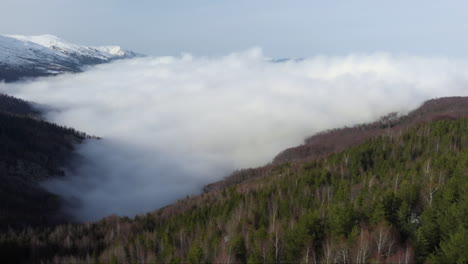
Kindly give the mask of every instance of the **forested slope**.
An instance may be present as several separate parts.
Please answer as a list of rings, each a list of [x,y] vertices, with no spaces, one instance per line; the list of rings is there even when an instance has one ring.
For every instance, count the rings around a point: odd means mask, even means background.
[[[32,103],[28,102],[22,100],[8,95],[2,94],[0,94],[0,112],[12,114],[17,115],[22,115],[31,117],[35,117],[39,118],[40,116],[40,111],[39,111],[33,107]]]
[[[17,228],[40,224],[50,224],[64,221],[59,211],[61,202],[60,198],[48,192],[39,186],[39,182],[52,177],[60,177],[64,175],[63,168],[72,156],[75,144],[79,143],[87,136],[83,133],[67,128],[46,122],[40,119],[40,112],[35,109],[27,102],[8,96],[0,94],[0,221],[0,231],[12,227]]]
[[[340,128],[322,132],[308,138],[305,141],[302,145],[284,150],[273,161],[280,162],[308,158],[313,158],[344,150],[345,148],[359,144],[370,138],[387,133],[399,133],[400,130],[414,125],[423,122],[440,119],[456,118],[468,115],[468,97],[446,97],[442,98],[432,99],[425,102],[419,107],[406,115],[400,116],[395,112],[383,117],[378,121],[367,124],[362,124],[351,127]]]
[[[360,144],[315,160],[299,160],[273,165],[262,175],[237,184],[185,199],[163,209],[131,219],[112,216],[96,223],[60,226],[53,228],[4,232],[0,237],[1,259],[21,260],[25,262],[44,260],[59,263],[297,263],[426,263],[468,263],[468,221],[468,118],[459,117],[425,122],[397,133],[382,134]]]
[[[361,144],[371,138],[383,135],[398,134],[418,124],[441,119],[456,119],[462,117],[468,117],[468,97],[444,97],[426,101],[419,107],[406,115],[400,116],[396,113],[391,113],[374,122],[356,125],[351,127],[338,128],[321,132],[310,137],[305,140],[304,144],[284,150],[275,157],[272,163],[258,168],[242,169],[234,172],[230,175],[219,181],[205,186],[204,190],[209,191],[230,186],[252,178],[259,177],[269,173],[274,166],[285,162],[296,161],[302,160],[304,162],[325,157],[330,154],[340,152],[350,147]]]

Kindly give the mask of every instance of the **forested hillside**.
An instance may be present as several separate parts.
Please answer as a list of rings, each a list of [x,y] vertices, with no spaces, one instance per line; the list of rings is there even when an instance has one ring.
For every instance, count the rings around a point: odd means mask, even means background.
[[[61,199],[40,187],[38,182],[53,177],[60,177],[64,175],[63,168],[73,155],[74,145],[82,141],[86,135],[73,129],[63,127],[40,120],[40,112],[33,108],[30,103],[8,96],[0,94],[0,217],[0,231],[11,227],[16,228],[62,222],[66,221],[60,213]]]
[[[0,94],[0,112],[12,114],[17,115],[22,115],[31,117],[35,117],[39,118],[40,116],[40,111],[39,111],[32,106],[32,103],[28,102],[22,100],[8,95],[2,94]]]
[[[370,138],[387,133],[398,133],[403,128],[407,128],[419,123],[440,119],[455,118],[468,115],[468,97],[446,97],[444,98],[439,98],[426,101],[423,105],[404,116],[400,116],[396,113],[392,113],[375,122],[357,125],[353,127],[340,128],[322,132],[306,139],[302,145],[285,150],[275,157],[275,162],[280,162],[308,158],[313,158],[344,150],[345,148],[359,144]]]
[[[258,168],[241,169],[234,172],[220,181],[209,184],[203,189],[207,192],[221,188],[225,188],[243,181],[257,177],[261,177],[272,172],[269,172],[275,167],[274,165],[292,161],[301,161],[305,162],[325,157],[331,154],[340,152],[350,147],[364,143],[368,139],[384,135],[396,135],[418,124],[443,119],[455,119],[463,117],[468,117],[468,97],[445,97],[426,101],[419,107],[408,114],[400,116],[396,113],[391,113],[374,122],[362,124],[358,124],[352,127],[338,128],[321,132],[310,137],[305,140],[304,144],[294,147],[289,148],[279,153],[274,159],[272,163]]]
[[[468,263],[468,192],[468,119],[461,117],[429,121],[404,129],[399,133],[384,134],[365,140],[362,144],[313,160],[300,160],[274,164],[259,177],[252,178],[226,188],[217,189],[198,196],[189,197],[163,209],[131,219],[124,217],[112,216],[95,223],[59,226],[54,228],[36,228],[2,233],[0,238],[1,260],[48,261],[58,263],[354,263]]]

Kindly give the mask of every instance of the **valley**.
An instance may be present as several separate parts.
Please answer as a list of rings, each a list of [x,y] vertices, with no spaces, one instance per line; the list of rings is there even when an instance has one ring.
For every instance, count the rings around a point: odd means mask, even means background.
[[[467,97],[453,97],[430,100],[406,116],[382,119],[374,123],[323,132],[311,137],[303,145],[281,152],[271,164],[258,168],[241,170],[220,182],[206,186],[204,194],[188,197],[161,209],[131,218],[113,215],[93,223],[58,225],[54,227],[32,226],[26,229],[9,229],[0,235],[1,258],[25,263],[38,260],[57,263],[71,262],[102,263],[203,263],[284,263],[299,262],[319,263],[339,262],[366,263],[374,261],[384,263],[426,262],[431,263],[454,263],[463,259],[467,233],[466,225],[467,205],[468,142]],[[23,102],[5,96],[4,101],[22,113],[38,115]],[[88,136],[82,133],[46,125],[48,129],[74,135],[73,143],[78,143]],[[13,201],[15,187],[25,190],[17,180],[7,185],[6,200]],[[40,177],[36,175],[3,174],[7,178]],[[2,210],[16,217],[18,213],[7,204]],[[33,200],[41,202],[43,213],[50,214],[49,208],[35,196]],[[35,205],[18,203],[13,207],[28,208]],[[34,119],[15,117],[30,123],[41,122]],[[33,189],[34,178],[26,180]],[[72,148],[70,144],[62,141],[57,143]],[[34,216],[34,210],[28,209],[30,216]],[[30,195],[40,192],[27,190]],[[16,115],[9,110],[8,117]],[[49,174],[61,174],[52,170]],[[7,221],[15,218],[2,218]]]

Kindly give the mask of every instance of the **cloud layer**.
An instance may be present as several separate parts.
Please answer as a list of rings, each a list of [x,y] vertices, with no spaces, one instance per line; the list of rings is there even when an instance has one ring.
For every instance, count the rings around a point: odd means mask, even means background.
[[[113,213],[130,216],[159,208],[187,195],[197,193],[203,185],[221,178],[236,168],[258,166],[268,162],[281,150],[302,143],[303,139],[321,130],[370,121],[392,111],[408,111],[430,98],[457,95],[468,95],[468,62],[439,58],[426,58],[385,54],[353,55],[342,57],[321,57],[277,63],[264,56],[261,49],[255,48],[247,51],[216,58],[193,57],[189,55],[126,60],[93,67],[82,73],[43,78],[30,82],[0,85],[0,91],[25,99],[49,106],[57,110],[46,112],[48,120],[99,136],[104,140],[91,140],[77,147],[82,157],[75,168],[70,168],[67,178],[46,183],[51,190],[71,199],[79,200],[80,205],[67,209],[80,220],[95,220]]]

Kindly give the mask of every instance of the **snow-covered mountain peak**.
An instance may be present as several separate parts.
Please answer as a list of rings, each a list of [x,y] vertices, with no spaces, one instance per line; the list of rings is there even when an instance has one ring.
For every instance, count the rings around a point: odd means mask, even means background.
[[[54,60],[54,61],[61,60],[66,60],[70,58],[64,54],[58,53],[34,42],[29,41],[0,35],[0,64],[9,65],[25,66],[25,65],[33,63],[37,61],[38,57],[42,57],[44,62]],[[71,60],[70,63],[77,63],[79,62]]]
[[[135,56],[135,53],[123,50],[118,46],[110,46],[94,47],[74,44],[64,40],[57,36],[46,34],[44,35],[32,36],[12,35],[8,36],[19,40],[32,42],[40,45],[66,54],[79,59],[84,58],[90,59],[91,58],[98,59],[106,61],[122,57],[131,57]]]
[[[72,71],[76,72],[81,70],[83,66],[109,62],[113,60],[128,58],[139,56],[139,54],[123,49],[119,46],[100,46],[96,47],[80,45],[72,43],[50,34],[32,36],[16,35],[0,35],[0,80],[14,80],[22,77],[41,76]]]

